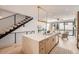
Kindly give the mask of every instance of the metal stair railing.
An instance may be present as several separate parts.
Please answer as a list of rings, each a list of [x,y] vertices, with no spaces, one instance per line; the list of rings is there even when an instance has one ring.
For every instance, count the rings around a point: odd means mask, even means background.
[[[4,31],[2,31],[2,33],[0,33],[0,39],[11,33],[11,32],[15,31],[17,29],[30,21],[34,18],[30,16],[21,15],[21,14],[15,14],[8,17],[2,18],[2,19],[0,19],[0,20],[4,20],[5,19],[6,20],[6,18],[12,17],[11,16],[14,16],[14,25],[11,26],[10,27],[6,28],[6,30],[4,29]],[[20,16],[24,16],[24,18],[19,21],[17,15],[20,15],[19,18]],[[16,21],[18,20],[19,22]],[[6,25],[5,25],[6,26]],[[3,29],[2,30],[3,30]]]

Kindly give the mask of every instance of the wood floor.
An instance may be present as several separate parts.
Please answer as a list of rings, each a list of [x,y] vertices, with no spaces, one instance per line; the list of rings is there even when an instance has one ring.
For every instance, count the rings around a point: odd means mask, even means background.
[[[79,53],[79,51],[76,46],[77,41],[76,40],[74,36],[70,36],[69,38],[68,36],[69,40],[62,40],[60,37],[59,42],[59,44],[49,53],[52,54],[75,54]],[[18,44],[15,44],[10,47],[5,48],[1,49],[0,50],[0,54],[23,54],[22,49],[22,45],[20,44],[16,45]]]
[[[68,39],[70,40],[65,40],[67,39],[63,40],[61,39],[60,37],[58,46],[53,49],[50,53],[51,54],[73,54],[71,53],[75,54],[79,53],[79,49],[78,51],[76,44],[77,46],[77,41],[75,37],[73,36],[69,36]]]
[[[23,54],[21,49],[22,49],[21,43],[20,45],[15,44],[9,47],[0,49],[0,54]]]

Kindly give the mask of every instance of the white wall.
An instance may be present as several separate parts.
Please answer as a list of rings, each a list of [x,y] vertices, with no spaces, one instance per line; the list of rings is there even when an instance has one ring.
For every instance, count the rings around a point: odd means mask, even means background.
[[[36,23],[37,19],[37,10],[36,6],[0,6],[0,8],[11,11],[11,12],[23,14],[28,16],[32,16],[33,18],[34,19],[26,24],[25,23],[25,27],[21,27],[15,31],[14,32],[28,31],[35,30],[35,34],[37,31],[37,27]],[[14,34],[10,34],[12,35],[9,35],[0,40],[0,48],[12,45],[14,42]],[[26,34],[24,33],[21,33],[17,34],[17,43],[20,43],[22,39],[23,34]],[[0,26],[1,26],[1,25],[0,24]]]
[[[3,9],[0,9],[0,17],[2,18],[15,14],[11,12]]]
[[[16,13],[20,13],[26,15],[34,17],[33,18],[32,22],[30,22],[25,26],[27,26],[26,30],[30,30],[30,28],[34,29],[36,29],[36,23],[38,15],[37,16],[38,12],[37,14],[38,9],[37,11],[37,6],[32,6],[34,5],[30,6],[32,5],[7,5],[3,6],[0,6],[0,8],[10,11]],[[33,27],[34,28],[32,28],[32,27]]]
[[[32,5],[6,5],[4,6],[0,6],[0,8],[2,8],[16,13],[20,13],[26,15],[33,16],[34,18],[37,17],[37,6],[32,6],[34,5],[30,6]]]

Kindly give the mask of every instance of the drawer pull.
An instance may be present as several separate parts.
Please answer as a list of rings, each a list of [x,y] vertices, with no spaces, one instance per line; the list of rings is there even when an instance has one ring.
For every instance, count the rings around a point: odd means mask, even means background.
[[[54,39],[51,40],[54,41]]]
[[[42,49],[43,51],[43,48]]]

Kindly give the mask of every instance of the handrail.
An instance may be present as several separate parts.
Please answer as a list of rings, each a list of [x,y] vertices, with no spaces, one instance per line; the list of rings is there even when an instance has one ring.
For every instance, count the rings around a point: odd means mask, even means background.
[[[13,14],[0,19],[1,20],[11,17],[11,16],[20,15],[28,17],[32,17],[30,16],[24,15],[19,13],[15,13]]]
[[[0,19],[1,20],[8,18],[12,16],[17,15],[15,14],[8,16]]]
[[[30,32],[35,31],[33,30],[31,31],[27,31],[15,32],[12,33],[21,33],[26,32]]]
[[[30,16],[28,16],[20,13],[16,13],[16,15],[20,15],[28,17],[32,17]]]

